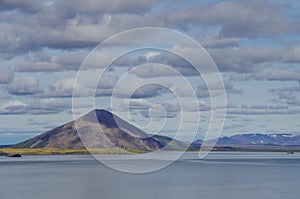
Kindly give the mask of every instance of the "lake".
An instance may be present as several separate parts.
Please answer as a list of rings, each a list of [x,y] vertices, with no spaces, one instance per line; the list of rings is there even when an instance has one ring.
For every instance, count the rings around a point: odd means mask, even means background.
[[[199,161],[197,153],[189,152],[169,166],[161,170],[145,174],[130,174],[116,171],[101,164],[91,156],[72,155],[50,156],[28,156],[20,158],[14,158],[0,157],[0,199],[7,199],[122,199],[126,198],[135,199],[152,199],[156,198],[189,199],[197,198],[214,199],[241,199],[260,198],[281,199],[300,198],[300,154],[273,153],[227,152],[213,152],[205,159]],[[116,161],[120,158],[120,164],[131,164],[130,158],[123,162],[126,156],[106,155],[106,159]],[[151,164],[159,164],[163,157],[152,160]],[[149,164],[149,160],[143,164]]]

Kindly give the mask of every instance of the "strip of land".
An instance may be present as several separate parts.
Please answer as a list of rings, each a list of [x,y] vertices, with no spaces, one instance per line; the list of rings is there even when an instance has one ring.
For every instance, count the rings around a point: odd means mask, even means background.
[[[95,154],[105,154],[109,155],[116,154],[125,154],[140,153],[144,153],[147,151],[137,150],[124,150],[116,148],[112,148],[94,149],[86,150],[88,149],[67,149],[47,148],[2,148],[4,149],[0,149],[0,156],[5,156],[17,154],[26,155],[77,155],[87,155],[92,153]]]
[[[38,155],[87,155],[91,154],[106,155],[139,154],[143,153],[147,153],[147,151],[137,150],[125,150],[117,148],[110,148],[92,149],[86,150],[88,149],[67,149],[47,148],[2,148],[4,149],[0,149],[0,156],[8,156],[16,154],[19,154],[23,156]],[[212,151],[217,152],[226,152],[224,151],[231,152],[285,152],[300,152],[300,150],[299,149],[295,149],[271,148],[268,149],[264,148],[251,148],[253,149],[247,148],[243,148],[221,147],[217,147],[212,149]],[[194,150],[187,150],[191,152],[196,152],[200,150],[198,150],[192,149]],[[171,151],[175,151],[177,150],[173,150]]]

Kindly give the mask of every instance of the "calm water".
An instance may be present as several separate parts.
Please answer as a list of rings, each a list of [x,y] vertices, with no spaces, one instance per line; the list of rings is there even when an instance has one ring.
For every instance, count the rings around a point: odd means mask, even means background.
[[[122,198],[139,199],[158,198],[191,199],[196,198],[215,199],[219,198],[238,199],[262,198],[271,199],[282,198],[287,199],[300,197],[300,154],[289,155],[284,153],[237,153],[212,153],[204,160],[197,160],[197,153],[188,153],[182,158],[166,168],[152,173],[144,174],[127,174],[113,170],[99,163],[90,156],[36,156],[17,158],[0,157],[0,199],[6,199],[117,199]],[[107,158],[117,162],[118,156],[106,156]],[[151,163],[158,163],[163,160],[158,158]],[[123,160],[121,164],[127,164]],[[124,155],[119,158],[124,159]]]

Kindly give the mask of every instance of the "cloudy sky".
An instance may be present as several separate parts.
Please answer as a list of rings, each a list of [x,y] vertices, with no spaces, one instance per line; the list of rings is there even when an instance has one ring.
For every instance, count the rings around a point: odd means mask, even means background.
[[[96,96],[96,107],[109,110],[116,109],[120,114],[127,113],[121,103],[129,103],[130,121],[153,134],[160,129],[162,134],[170,135],[176,131],[181,117],[181,109],[192,114],[183,120],[192,124],[195,120],[193,113],[200,112],[201,120],[197,137],[202,138],[207,130],[211,108],[211,97],[203,80],[189,62],[169,52],[172,48],[195,57],[199,56],[193,48],[182,45],[162,43],[161,49],[144,49],[132,52],[118,58],[108,68],[95,90],[93,86],[74,81],[76,74],[84,59],[100,42],[115,34],[132,28],[153,27],[162,27],[182,32],[200,43],[207,51],[217,66],[223,78],[227,97],[227,117],[222,136],[240,133],[299,133],[300,103],[300,3],[293,0],[254,0],[224,1],[218,0],[176,1],[88,0],[83,2],[78,0],[53,1],[43,0],[0,0],[0,144],[16,143],[72,120],[72,99],[83,102],[80,108],[80,115],[91,109],[83,103],[92,95]],[[98,52],[95,57],[90,57],[87,62],[92,68],[101,67],[102,61],[112,59],[120,50],[143,37],[134,34],[128,41],[124,40],[114,43]],[[184,86],[179,86],[178,75],[165,69],[169,67],[174,69],[186,78],[196,93],[196,97],[191,97]],[[116,84],[122,77],[130,72],[124,84]],[[176,88],[182,99],[178,100],[170,88]],[[182,129],[188,136],[194,126],[189,124],[186,129]],[[111,98],[117,99],[118,105],[111,107]],[[127,95],[131,89],[135,90],[129,100]],[[143,86],[145,80],[156,83]],[[147,128],[152,121],[157,128]],[[74,85],[78,92],[72,96]],[[159,128],[163,121],[167,121],[163,128]],[[196,102],[200,107],[195,107]]]

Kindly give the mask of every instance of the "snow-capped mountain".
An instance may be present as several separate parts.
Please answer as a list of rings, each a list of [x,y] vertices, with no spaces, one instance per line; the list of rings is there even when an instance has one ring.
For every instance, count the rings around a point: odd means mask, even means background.
[[[287,146],[300,146],[300,135],[284,134],[237,134],[237,135],[221,137],[217,140],[217,145],[227,146],[238,145],[266,145]],[[197,143],[202,143],[201,140],[197,140],[194,142],[196,145],[200,145]],[[214,141],[216,140],[212,140],[210,141]]]

